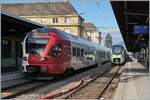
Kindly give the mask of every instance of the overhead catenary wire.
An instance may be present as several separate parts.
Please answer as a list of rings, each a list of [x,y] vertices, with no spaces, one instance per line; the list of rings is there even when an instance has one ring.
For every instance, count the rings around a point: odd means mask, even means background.
[[[110,26],[107,26],[111,29],[110,33],[112,30],[112,33],[116,33],[117,32],[113,29],[116,27],[111,26],[111,23],[110,24],[111,20],[112,19],[108,18],[109,17],[105,14],[108,12],[104,11],[104,10],[102,6],[100,5],[99,0],[95,0],[95,2],[98,8],[100,8],[101,13],[102,11],[103,17],[105,20],[106,24],[109,24]],[[108,2],[110,0],[105,0]],[[101,0],[101,1],[102,1],[103,0]]]
[[[97,6],[98,7],[99,7],[103,15],[103,17],[107,23],[105,24],[109,23],[111,26],[110,21],[112,21],[108,18],[103,9],[100,5],[99,2],[99,0],[95,0],[95,2]],[[114,29],[114,27],[110,26],[108,27],[111,28],[113,32],[115,32]],[[109,20],[109,21],[108,22],[108,20]]]

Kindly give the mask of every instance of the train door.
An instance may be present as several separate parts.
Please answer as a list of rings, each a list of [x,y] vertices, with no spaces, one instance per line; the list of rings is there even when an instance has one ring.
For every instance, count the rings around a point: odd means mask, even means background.
[[[101,51],[101,62],[104,62],[105,52],[103,51]]]
[[[94,56],[95,51],[94,48],[89,48],[89,62],[92,63],[95,61],[95,54]]]
[[[71,57],[72,55],[71,60],[71,65],[74,69],[78,69],[78,64],[77,51],[77,44],[76,43],[72,43],[72,48],[71,49],[72,53]]]
[[[72,67],[70,66],[71,64],[71,52],[70,43],[64,43],[65,46],[63,50],[63,57],[62,55],[60,59],[62,59],[64,63],[64,66],[68,67]],[[62,46],[59,47],[62,48]]]
[[[85,49],[84,60],[84,62],[88,63],[88,47],[86,45]]]
[[[99,49],[98,54],[98,62],[101,63],[101,51]]]
[[[81,51],[80,53],[80,47],[77,47],[77,63],[80,63],[80,55]]]
[[[72,63],[76,63],[77,61],[77,56],[76,58],[77,54],[77,48],[76,47],[72,47]]]

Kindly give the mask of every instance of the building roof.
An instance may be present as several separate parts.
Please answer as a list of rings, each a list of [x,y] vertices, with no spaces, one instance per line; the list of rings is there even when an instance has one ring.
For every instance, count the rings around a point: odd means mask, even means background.
[[[4,16],[4,18],[8,17],[8,18],[20,21],[24,23],[30,24],[37,27],[47,27],[43,25],[32,21],[24,18],[22,17],[16,16],[12,14],[4,12],[1,12],[1,16]]]
[[[2,4],[1,8],[3,12],[4,11],[7,12],[20,16],[25,16],[40,15],[79,15],[78,13],[69,2],[41,2],[43,3],[39,2],[41,3],[22,3],[6,4]]]
[[[96,26],[92,23],[88,22],[89,23],[84,23],[85,30],[88,31],[97,31],[97,30]]]

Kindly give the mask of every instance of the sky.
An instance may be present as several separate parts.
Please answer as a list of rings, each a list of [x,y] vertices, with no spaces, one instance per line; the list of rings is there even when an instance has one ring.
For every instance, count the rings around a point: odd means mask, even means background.
[[[108,32],[109,33],[110,33],[112,37],[113,43],[113,44],[117,44],[118,43],[123,42],[123,40],[116,20],[110,3],[110,0],[69,0],[69,1],[77,11],[85,20],[85,22],[92,22],[98,29],[102,34],[102,45],[104,44],[105,38]],[[54,2],[65,1],[63,0],[0,0],[1,3],[21,3],[38,2]]]

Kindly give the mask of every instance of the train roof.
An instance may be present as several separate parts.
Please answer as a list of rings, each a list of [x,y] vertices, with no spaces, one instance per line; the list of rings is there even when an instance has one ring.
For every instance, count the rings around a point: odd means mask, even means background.
[[[66,35],[64,36],[68,38],[66,39],[72,42],[77,43],[84,45],[87,45],[93,48],[100,49],[98,50],[105,51],[111,51],[111,49],[105,47],[100,45],[101,44],[97,44],[91,41],[89,41],[85,39],[79,37],[65,32],[63,31],[60,32],[63,36]]]
[[[91,48],[95,48],[100,50],[103,51],[109,51],[109,49],[105,47],[95,43],[91,41],[89,41],[85,39],[79,37],[65,32],[57,29],[55,28],[48,28],[50,29],[46,28],[38,28],[42,30],[43,29],[48,29],[49,31],[53,31],[58,33],[63,39],[71,42],[80,44],[85,45],[87,45],[91,47]]]
[[[65,32],[63,31],[59,33],[63,33],[61,34],[66,36],[64,37],[67,37],[68,40],[72,42],[81,44],[85,45],[89,45],[89,46],[93,47],[97,48],[95,47],[101,46],[91,41],[89,41],[85,39],[79,37]]]

